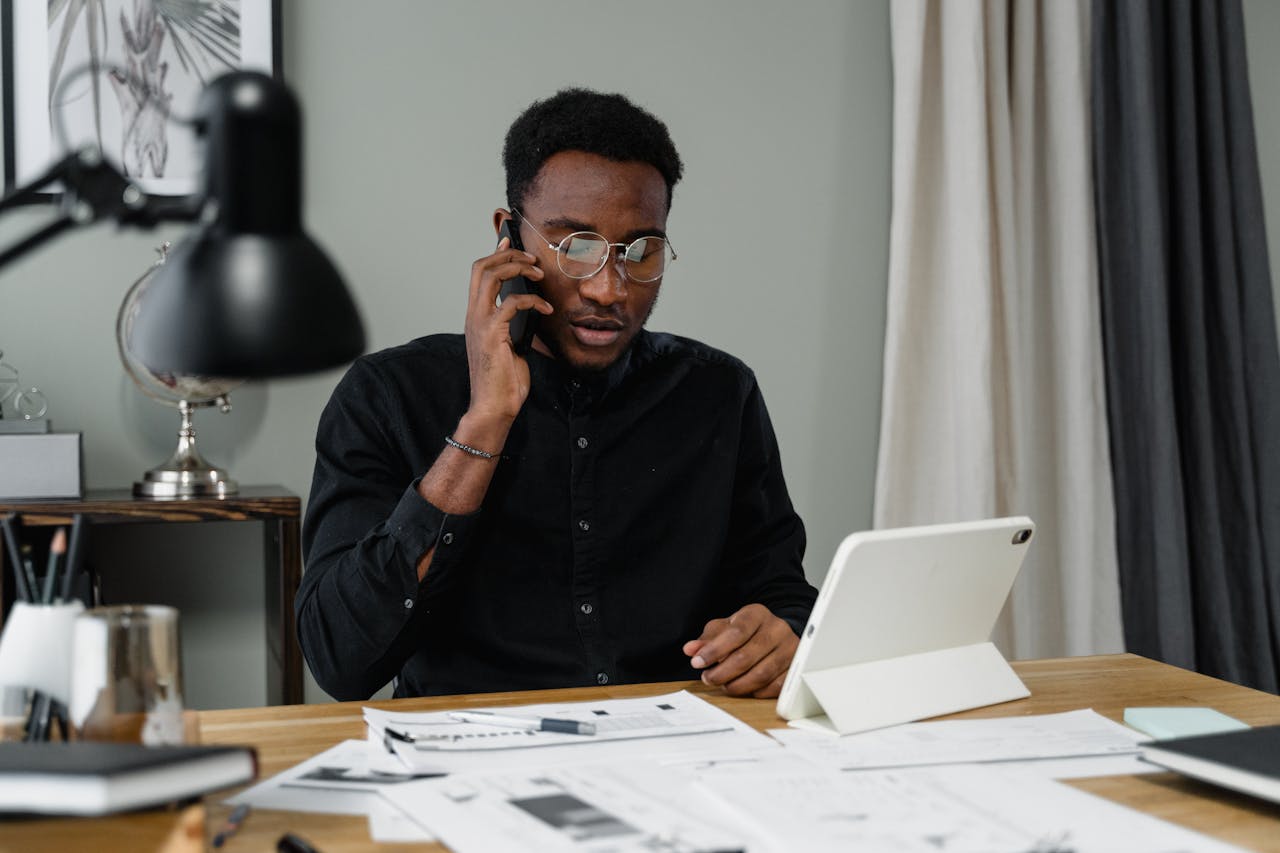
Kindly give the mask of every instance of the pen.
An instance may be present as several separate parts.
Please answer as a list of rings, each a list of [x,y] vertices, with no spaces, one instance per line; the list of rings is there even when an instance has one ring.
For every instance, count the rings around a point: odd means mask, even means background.
[[[250,808],[248,804],[240,804],[229,815],[222,829],[216,833],[211,842],[212,847],[219,848],[239,829],[248,815]]]
[[[544,731],[583,735],[594,735],[597,729],[593,723],[562,719],[510,716],[484,711],[473,711],[469,712],[450,712],[447,716],[457,721],[513,728],[529,731]]]
[[[277,840],[276,850],[280,853],[319,853],[316,849],[304,839],[292,833],[286,833]]]

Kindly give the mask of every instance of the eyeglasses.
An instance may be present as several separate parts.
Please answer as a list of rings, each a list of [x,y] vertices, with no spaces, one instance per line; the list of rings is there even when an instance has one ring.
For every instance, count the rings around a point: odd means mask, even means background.
[[[573,279],[587,279],[598,273],[608,262],[615,248],[628,278],[639,283],[650,283],[662,277],[668,264],[678,257],[666,237],[648,236],[639,238],[628,244],[610,242],[603,236],[594,232],[580,231],[569,234],[557,244],[552,242],[544,235],[519,211],[512,207],[512,212],[523,220],[556,254],[558,267],[563,274]]]

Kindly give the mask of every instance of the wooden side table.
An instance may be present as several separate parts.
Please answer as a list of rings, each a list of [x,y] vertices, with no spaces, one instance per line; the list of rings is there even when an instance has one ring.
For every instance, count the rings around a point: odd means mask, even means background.
[[[234,496],[175,499],[137,498],[128,490],[88,490],[83,499],[0,500],[0,514],[17,513],[25,526],[69,526],[75,513],[82,514],[95,525],[149,522],[262,521],[264,529],[264,556],[267,668],[267,698],[269,704],[299,704],[303,702],[303,668],[301,651],[297,642],[293,600],[301,579],[300,524],[300,497],[279,486],[242,486]],[[4,548],[0,546],[0,570],[4,569]]]

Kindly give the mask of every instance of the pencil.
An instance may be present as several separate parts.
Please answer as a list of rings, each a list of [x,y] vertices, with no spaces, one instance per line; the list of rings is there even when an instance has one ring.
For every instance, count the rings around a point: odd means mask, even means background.
[[[25,577],[25,583],[28,589],[29,601],[34,604],[39,604],[38,598],[40,590],[37,579],[31,556],[31,547],[25,546],[21,549],[22,557],[22,567]]]
[[[52,598],[55,582],[59,569],[59,559],[65,555],[67,546],[67,539],[65,529],[60,526],[55,533],[51,542],[47,569],[40,599],[41,603],[48,604],[52,603]]]
[[[60,595],[60,599],[64,601],[70,600],[74,579],[79,572],[83,554],[84,540],[87,534],[86,529],[88,522],[84,515],[78,513],[73,516],[73,521]]]
[[[34,601],[30,596],[34,593],[28,590],[26,585],[24,563],[17,537],[18,523],[16,513],[0,517],[0,531],[5,539],[10,561],[13,566],[17,599],[25,601]]]

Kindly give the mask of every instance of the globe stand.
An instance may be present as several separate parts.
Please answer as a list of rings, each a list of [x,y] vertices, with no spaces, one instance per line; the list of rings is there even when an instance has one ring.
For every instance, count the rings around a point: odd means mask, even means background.
[[[133,492],[136,496],[167,498],[235,495],[238,491],[238,485],[225,470],[209,464],[197,450],[193,416],[196,407],[218,405],[223,412],[228,412],[231,407],[227,397],[220,397],[213,401],[198,403],[183,400],[177,403],[181,418],[177,448],[166,462],[145,472],[143,479],[134,483]]]

